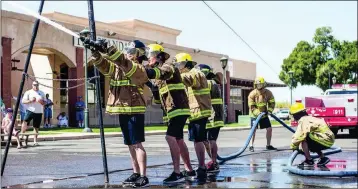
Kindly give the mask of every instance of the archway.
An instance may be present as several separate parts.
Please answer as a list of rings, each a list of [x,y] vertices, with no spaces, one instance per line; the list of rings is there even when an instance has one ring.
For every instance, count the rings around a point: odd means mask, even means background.
[[[45,46],[40,47],[38,43],[33,50],[28,71],[28,75],[36,77],[40,84],[40,88],[45,94],[49,94],[50,99],[53,101],[54,105],[52,108],[53,114],[53,118],[57,117],[58,114],[63,111],[67,113],[69,112],[68,100],[68,95],[66,90],[59,90],[58,88],[68,87],[68,84],[64,81],[55,81],[51,79],[69,79],[69,69],[71,68],[75,69],[76,65],[75,63],[71,61],[68,57],[59,51],[51,47]],[[20,81],[22,74],[27,55],[27,48],[26,46],[14,51],[12,55],[12,59],[17,61],[12,65],[14,68],[11,72],[11,90],[12,96],[17,96],[20,85]],[[23,92],[27,90],[31,89],[31,84],[34,79],[28,78],[25,80]],[[12,105],[14,105],[16,101],[12,101]]]

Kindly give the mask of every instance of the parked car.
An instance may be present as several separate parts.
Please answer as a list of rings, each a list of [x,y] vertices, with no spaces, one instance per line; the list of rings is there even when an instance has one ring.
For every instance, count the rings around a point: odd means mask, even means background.
[[[283,109],[285,110],[280,110],[277,114],[276,112],[276,117],[278,117],[280,119],[285,120],[289,120],[290,118],[289,110]]]

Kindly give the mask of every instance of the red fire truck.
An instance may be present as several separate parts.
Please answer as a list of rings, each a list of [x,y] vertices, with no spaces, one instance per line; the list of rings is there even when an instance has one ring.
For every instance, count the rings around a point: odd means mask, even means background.
[[[305,97],[305,105],[307,113],[312,116],[322,118],[327,122],[331,129],[333,133],[337,136],[338,130],[349,129],[349,134],[357,138],[358,132],[357,105],[357,84],[336,84],[332,86],[332,89],[328,89],[322,96],[309,97]],[[297,122],[294,121],[290,123],[293,126],[297,126]]]

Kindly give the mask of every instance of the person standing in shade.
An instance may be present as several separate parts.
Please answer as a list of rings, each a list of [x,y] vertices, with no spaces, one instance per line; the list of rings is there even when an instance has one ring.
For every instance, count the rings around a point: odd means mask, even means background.
[[[80,96],[79,95],[78,100],[76,103],[76,119],[78,123],[78,125],[80,128],[84,127],[83,121],[84,119],[84,114],[85,104],[83,100],[82,101],[82,96]]]
[[[52,112],[52,107],[53,103],[49,98],[49,94],[46,94],[46,101],[44,107],[44,128],[49,128],[53,127],[51,126]]]
[[[41,124],[43,111],[43,105],[45,105],[45,94],[40,90],[39,89],[39,85],[38,81],[33,81],[32,85],[32,89],[29,90],[25,92],[24,96],[22,99],[22,103],[27,105],[27,108],[23,124],[22,125],[22,133],[25,133],[30,122],[33,121],[33,126],[35,135],[34,136],[34,146],[37,146],[38,144],[37,142],[38,132]]]

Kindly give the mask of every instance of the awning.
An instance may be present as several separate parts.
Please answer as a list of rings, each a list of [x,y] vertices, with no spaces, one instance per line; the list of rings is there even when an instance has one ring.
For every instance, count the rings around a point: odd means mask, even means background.
[[[231,76],[230,81],[230,85],[236,86],[240,87],[240,86],[244,87],[248,87],[252,88],[253,86],[254,80],[243,79],[239,78],[232,78]],[[287,85],[283,84],[273,83],[267,82],[267,87],[287,87]]]

